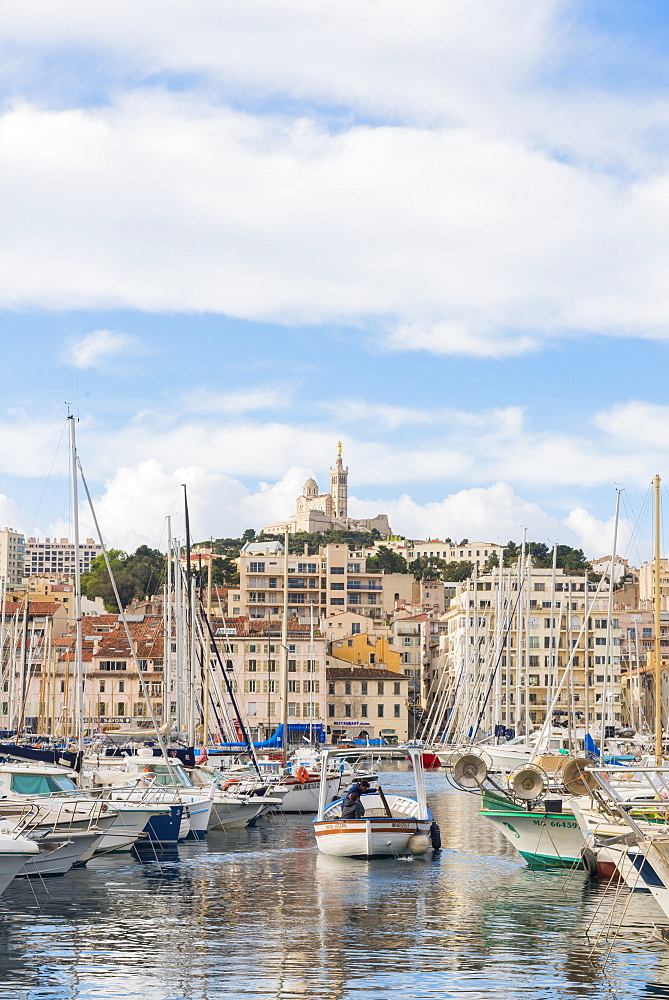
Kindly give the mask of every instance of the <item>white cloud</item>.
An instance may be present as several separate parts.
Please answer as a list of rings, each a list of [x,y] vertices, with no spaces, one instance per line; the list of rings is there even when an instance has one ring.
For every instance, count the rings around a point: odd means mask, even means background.
[[[83,369],[103,367],[112,357],[133,352],[138,344],[135,338],[124,334],[101,329],[91,332],[80,339],[69,344],[66,351],[66,360],[76,368]]]
[[[582,508],[578,508],[571,511],[569,515],[564,519],[564,524],[578,537],[580,544],[591,558],[596,558],[609,555],[612,550],[614,530],[614,516],[603,522],[598,520],[588,511]],[[618,556],[626,557],[629,553],[629,549],[633,534],[633,527],[627,519],[621,518],[619,522],[617,542],[616,547]]]
[[[231,416],[261,410],[286,408],[292,400],[293,387],[287,385],[265,386],[259,385],[224,393],[217,393],[202,388],[189,393],[181,399],[186,410],[197,413],[208,414],[223,414]]]
[[[664,235],[669,224],[669,171],[627,182],[552,158],[540,149],[463,126],[436,128],[358,126],[334,135],[309,122],[246,115],[179,96],[153,92],[123,98],[116,107],[52,113],[21,105],[0,116],[0,191],[7,219],[0,238],[0,307],[110,307],[162,311],[212,311],[256,321],[356,324],[391,348],[492,356],[516,355],[572,330],[663,338],[669,337],[669,290],[662,277],[669,267],[669,252]],[[74,355],[77,364],[91,363],[101,349],[120,348],[119,335],[99,332]]]

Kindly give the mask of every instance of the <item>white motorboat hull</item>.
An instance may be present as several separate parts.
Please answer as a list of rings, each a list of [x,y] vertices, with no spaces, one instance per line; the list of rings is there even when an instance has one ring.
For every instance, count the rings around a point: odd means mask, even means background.
[[[64,875],[76,864],[82,862],[85,854],[93,853],[97,844],[101,839],[101,832],[82,833],[78,832],[69,835],[65,832],[59,840],[58,834],[53,835],[53,850],[42,850],[40,854],[26,861],[17,875],[21,877],[39,877]]]
[[[114,802],[114,808],[119,811],[113,823],[95,849],[95,853],[122,852],[130,851],[134,845],[143,835],[145,828],[153,817],[169,812],[168,809],[153,808],[140,806],[132,807],[121,802]]]
[[[422,820],[376,817],[366,819],[334,820],[315,821],[314,826],[318,848],[322,853],[333,856],[342,857],[406,856],[412,853],[409,848],[409,840],[417,834],[430,838],[431,819]]]
[[[226,798],[213,799],[210,820],[210,829],[226,829],[243,828],[263,812],[266,806],[262,798],[258,797],[239,800],[232,797]]]
[[[320,778],[312,779],[302,783],[296,780],[283,780],[276,785],[277,794],[282,796],[281,811],[285,813],[309,814],[317,812],[318,808],[321,782]],[[341,786],[341,777],[338,775],[327,778],[327,799],[330,800],[336,797]]]
[[[23,837],[15,838],[2,835],[0,839],[0,895],[4,892],[18,874],[26,862],[38,854],[39,848],[35,842]]]

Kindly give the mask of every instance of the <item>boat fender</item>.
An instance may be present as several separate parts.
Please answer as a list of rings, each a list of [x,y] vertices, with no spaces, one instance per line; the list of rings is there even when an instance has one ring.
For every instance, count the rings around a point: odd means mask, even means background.
[[[302,764],[297,770],[296,775],[297,779],[301,784],[306,783],[309,779],[309,774],[306,768]]]
[[[224,783],[222,787],[222,792],[227,790],[234,785],[239,783],[239,779],[229,779]]]
[[[432,847],[435,850],[440,850],[442,845],[440,827],[434,820],[431,825],[429,834]]]
[[[421,834],[415,834],[410,837],[407,845],[409,850],[412,854],[417,856],[426,854],[430,848],[430,842],[428,838]]]
[[[591,848],[585,847],[581,851],[581,858],[584,869],[590,878],[597,878],[597,857],[595,852]]]

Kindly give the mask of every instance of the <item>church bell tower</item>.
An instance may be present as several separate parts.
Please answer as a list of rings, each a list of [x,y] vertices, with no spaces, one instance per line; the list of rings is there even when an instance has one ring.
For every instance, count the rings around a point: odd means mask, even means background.
[[[345,518],[348,516],[347,509],[347,491],[348,467],[344,468],[342,460],[342,443],[338,441],[338,452],[335,467],[330,469],[330,483],[331,487],[330,492],[332,498],[333,510],[333,516],[336,518]]]

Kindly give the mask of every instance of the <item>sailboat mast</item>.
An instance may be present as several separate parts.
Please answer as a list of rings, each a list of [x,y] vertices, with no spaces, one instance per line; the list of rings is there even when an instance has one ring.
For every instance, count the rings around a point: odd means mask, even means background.
[[[76,688],[76,720],[78,736],[79,752],[83,754],[84,746],[84,711],[83,688],[81,588],[79,533],[78,489],[77,474],[77,459],[74,415],[68,416],[70,433],[71,483],[72,495],[74,555],[74,572],[75,592],[74,596],[75,616],[75,666]]]
[[[660,531],[660,475],[655,475],[654,480],[654,612],[655,706],[655,746],[656,766],[662,766],[662,729],[661,706],[661,613]]]
[[[288,570],[289,548],[289,535],[287,530],[284,535],[284,569],[281,650],[281,682],[280,686],[283,763],[285,768],[287,762],[289,750],[287,701],[288,685],[287,673],[288,669],[287,655],[288,623],[288,587],[289,583]]]
[[[615,566],[621,489],[617,491],[612,551],[610,566],[608,599],[607,610],[606,651],[604,667],[604,685],[602,693],[602,718],[600,744],[600,755],[603,762],[604,756],[606,732],[606,724],[609,678],[613,664],[612,651],[612,623],[613,593],[615,573]]]

